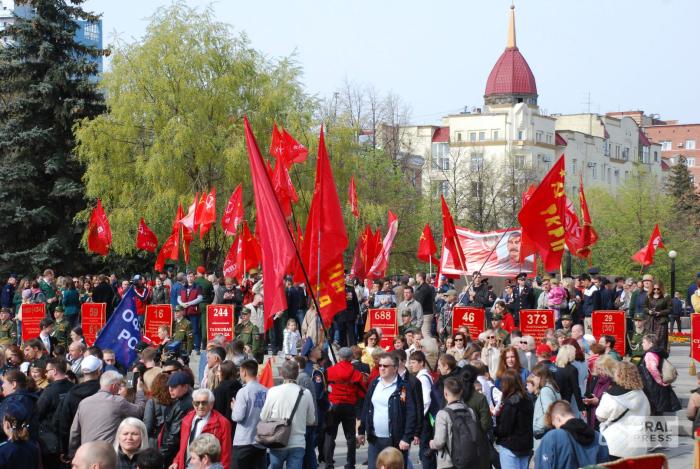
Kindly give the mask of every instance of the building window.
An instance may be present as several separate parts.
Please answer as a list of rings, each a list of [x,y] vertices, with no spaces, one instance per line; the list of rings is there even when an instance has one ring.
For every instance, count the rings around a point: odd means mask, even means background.
[[[692,167],[695,166],[695,158],[686,158],[686,164],[688,167]]]
[[[471,183],[471,187],[472,197],[480,198],[482,197],[483,189],[483,183],[479,181],[475,181]]]
[[[620,159],[620,149],[621,151],[620,145],[615,145],[615,157],[616,159]]]
[[[447,180],[442,180],[438,181],[432,181],[433,188],[433,192],[437,197],[442,196],[448,197],[449,193],[449,184]]]
[[[546,143],[548,144],[552,144],[553,140],[553,136],[552,133],[547,133],[546,136]]]
[[[482,169],[483,168],[484,158],[483,154],[472,154],[470,160],[470,170],[473,171],[477,171]]]
[[[672,142],[668,140],[665,140],[660,142],[661,144],[661,150],[664,151],[668,151],[672,149]]]
[[[483,141],[486,140],[486,132],[484,131],[479,131],[478,136],[479,141]]]
[[[432,143],[432,154],[433,168],[441,170],[450,170],[450,152],[449,143],[443,142],[437,143]]]
[[[610,184],[612,183],[612,172],[611,168],[608,168],[607,171],[607,183]]]
[[[691,175],[690,174],[689,179],[691,183],[691,184],[695,184],[695,179],[693,175]]]
[[[477,137],[477,133],[475,132],[470,132],[469,135],[469,139],[471,142],[475,142]]]
[[[615,170],[614,172],[615,180],[616,184],[619,184],[620,180],[620,172],[619,170]]]
[[[576,174],[577,166],[577,159],[572,159],[572,162],[573,174]]]
[[[597,177],[596,163],[589,163],[589,165],[591,168],[592,179],[596,179]]]
[[[499,130],[493,130],[492,133],[492,140],[496,141],[499,140]]]
[[[525,165],[525,155],[519,154],[521,155],[514,155],[514,163],[515,169],[524,169]]]
[[[604,139],[603,142],[603,151],[605,156],[610,157],[610,149],[611,145],[608,139]]]
[[[695,141],[694,139],[689,139],[685,141],[685,149],[689,150],[693,150],[696,148]]]
[[[462,140],[462,132],[457,132],[455,133],[456,139],[456,141],[461,142]]]
[[[541,131],[536,131],[535,138],[536,142],[542,142],[543,136],[543,132]]]
[[[654,151],[654,162],[658,162],[658,151]]]
[[[517,135],[517,140],[521,140],[520,141],[524,140],[524,131],[522,130],[518,130]]]
[[[624,177],[625,181],[627,181],[629,176],[629,171],[625,171]]]
[[[99,41],[99,31],[97,23],[85,23],[84,34],[85,39],[92,41]]]
[[[625,161],[629,159],[629,147],[624,147],[622,151],[622,159],[625,160]]]

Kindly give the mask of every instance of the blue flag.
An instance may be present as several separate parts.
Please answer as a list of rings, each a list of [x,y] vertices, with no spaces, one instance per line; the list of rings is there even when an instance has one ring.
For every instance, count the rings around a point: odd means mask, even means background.
[[[135,361],[137,357],[136,347],[141,341],[138,318],[136,311],[135,292],[132,285],[124,294],[122,299],[105,325],[100,332],[94,344],[102,349],[110,349],[114,351],[116,361],[125,367],[127,367]]]

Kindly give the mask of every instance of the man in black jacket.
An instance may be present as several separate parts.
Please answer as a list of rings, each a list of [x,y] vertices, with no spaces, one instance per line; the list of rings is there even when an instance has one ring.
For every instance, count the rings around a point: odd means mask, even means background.
[[[519,273],[516,278],[517,285],[513,289],[513,300],[508,309],[512,312],[516,325],[519,323],[519,311],[525,309],[533,309],[535,306],[535,296],[532,287],[526,284],[526,273]]]
[[[115,306],[115,293],[114,289],[110,283],[108,277],[103,274],[98,276],[99,282],[97,286],[93,289],[92,302],[97,303],[106,303],[106,316],[108,319],[111,315]]]
[[[426,282],[427,277],[425,272],[418,272],[415,277],[418,284],[414,289],[414,300],[421,304],[423,315],[423,323],[421,330],[424,336],[433,338],[432,329],[435,307],[435,290],[432,285],[431,285]]]
[[[67,364],[63,358],[52,358],[47,359],[46,368],[47,379],[50,383],[39,396],[36,409],[38,422],[40,422],[39,435],[42,451],[43,466],[47,468],[56,467],[60,464],[59,456],[60,450],[58,434],[58,422],[56,418],[58,409],[67,394],[74,385],[66,378]]]
[[[178,372],[171,375],[168,381],[169,393],[174,402],[164,417],[160,448],[159,449],[165,461],[165,467],[170,466],[175,458],[179,450],[181,425],[185,416],[192,408],[192,391],[190,385],[190,377],[184,372]]]
[[[346,280],[345,290],[346,306],[345,310],[338,312],[334,318],[334,324],[336,329],[335,340],[342,346],[350,347],[357,344],[357,339],[355,326],[360,313],[359,302],[354,288],[352,284],[352,278],[347,275]]]

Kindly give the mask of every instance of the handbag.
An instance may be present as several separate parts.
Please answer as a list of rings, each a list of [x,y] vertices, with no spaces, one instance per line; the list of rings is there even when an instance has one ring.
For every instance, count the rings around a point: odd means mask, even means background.
[[[670,362],[668,359],[664,359],[663,361],[661,373],[662,375],[662,379],[664,384],[669,385],[676,381],[678,375],[677,370]]]
[[[291,432],[291,428],[294,416],[303,395],[303,389],[300,390],[291,414],[289,418],[262,420],[258,423],[256,428],[257,432],[256,439],[257,443],[267,448],[275,449],[279,448],[283,448],[287,446]]]

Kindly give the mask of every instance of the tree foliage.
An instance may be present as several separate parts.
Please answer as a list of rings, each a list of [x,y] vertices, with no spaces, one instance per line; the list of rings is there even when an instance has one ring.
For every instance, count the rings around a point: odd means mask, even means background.
[[[80,119],[87,121],[104,111],[101,95],[97,92],[92,80],[97,71],[97,64],[91,60],[101,55],[103,51],[77,43],[74,38],[77,27],[76,20],[95,21],[99,18],[80,9],[82,1],[30,0],[18,3],[31,8],[35,14],[17,18],[0,32],[3,45],[0,49],[0,198],[0,215],[4,227],[0,235],[0,271],[26,272],[50,266],[66,270],[84,268],[90,261],[79,248],[81,228],[71,224],[75,214],[85,206],[82,181],[83,168],[74,156],[73,126]]]

